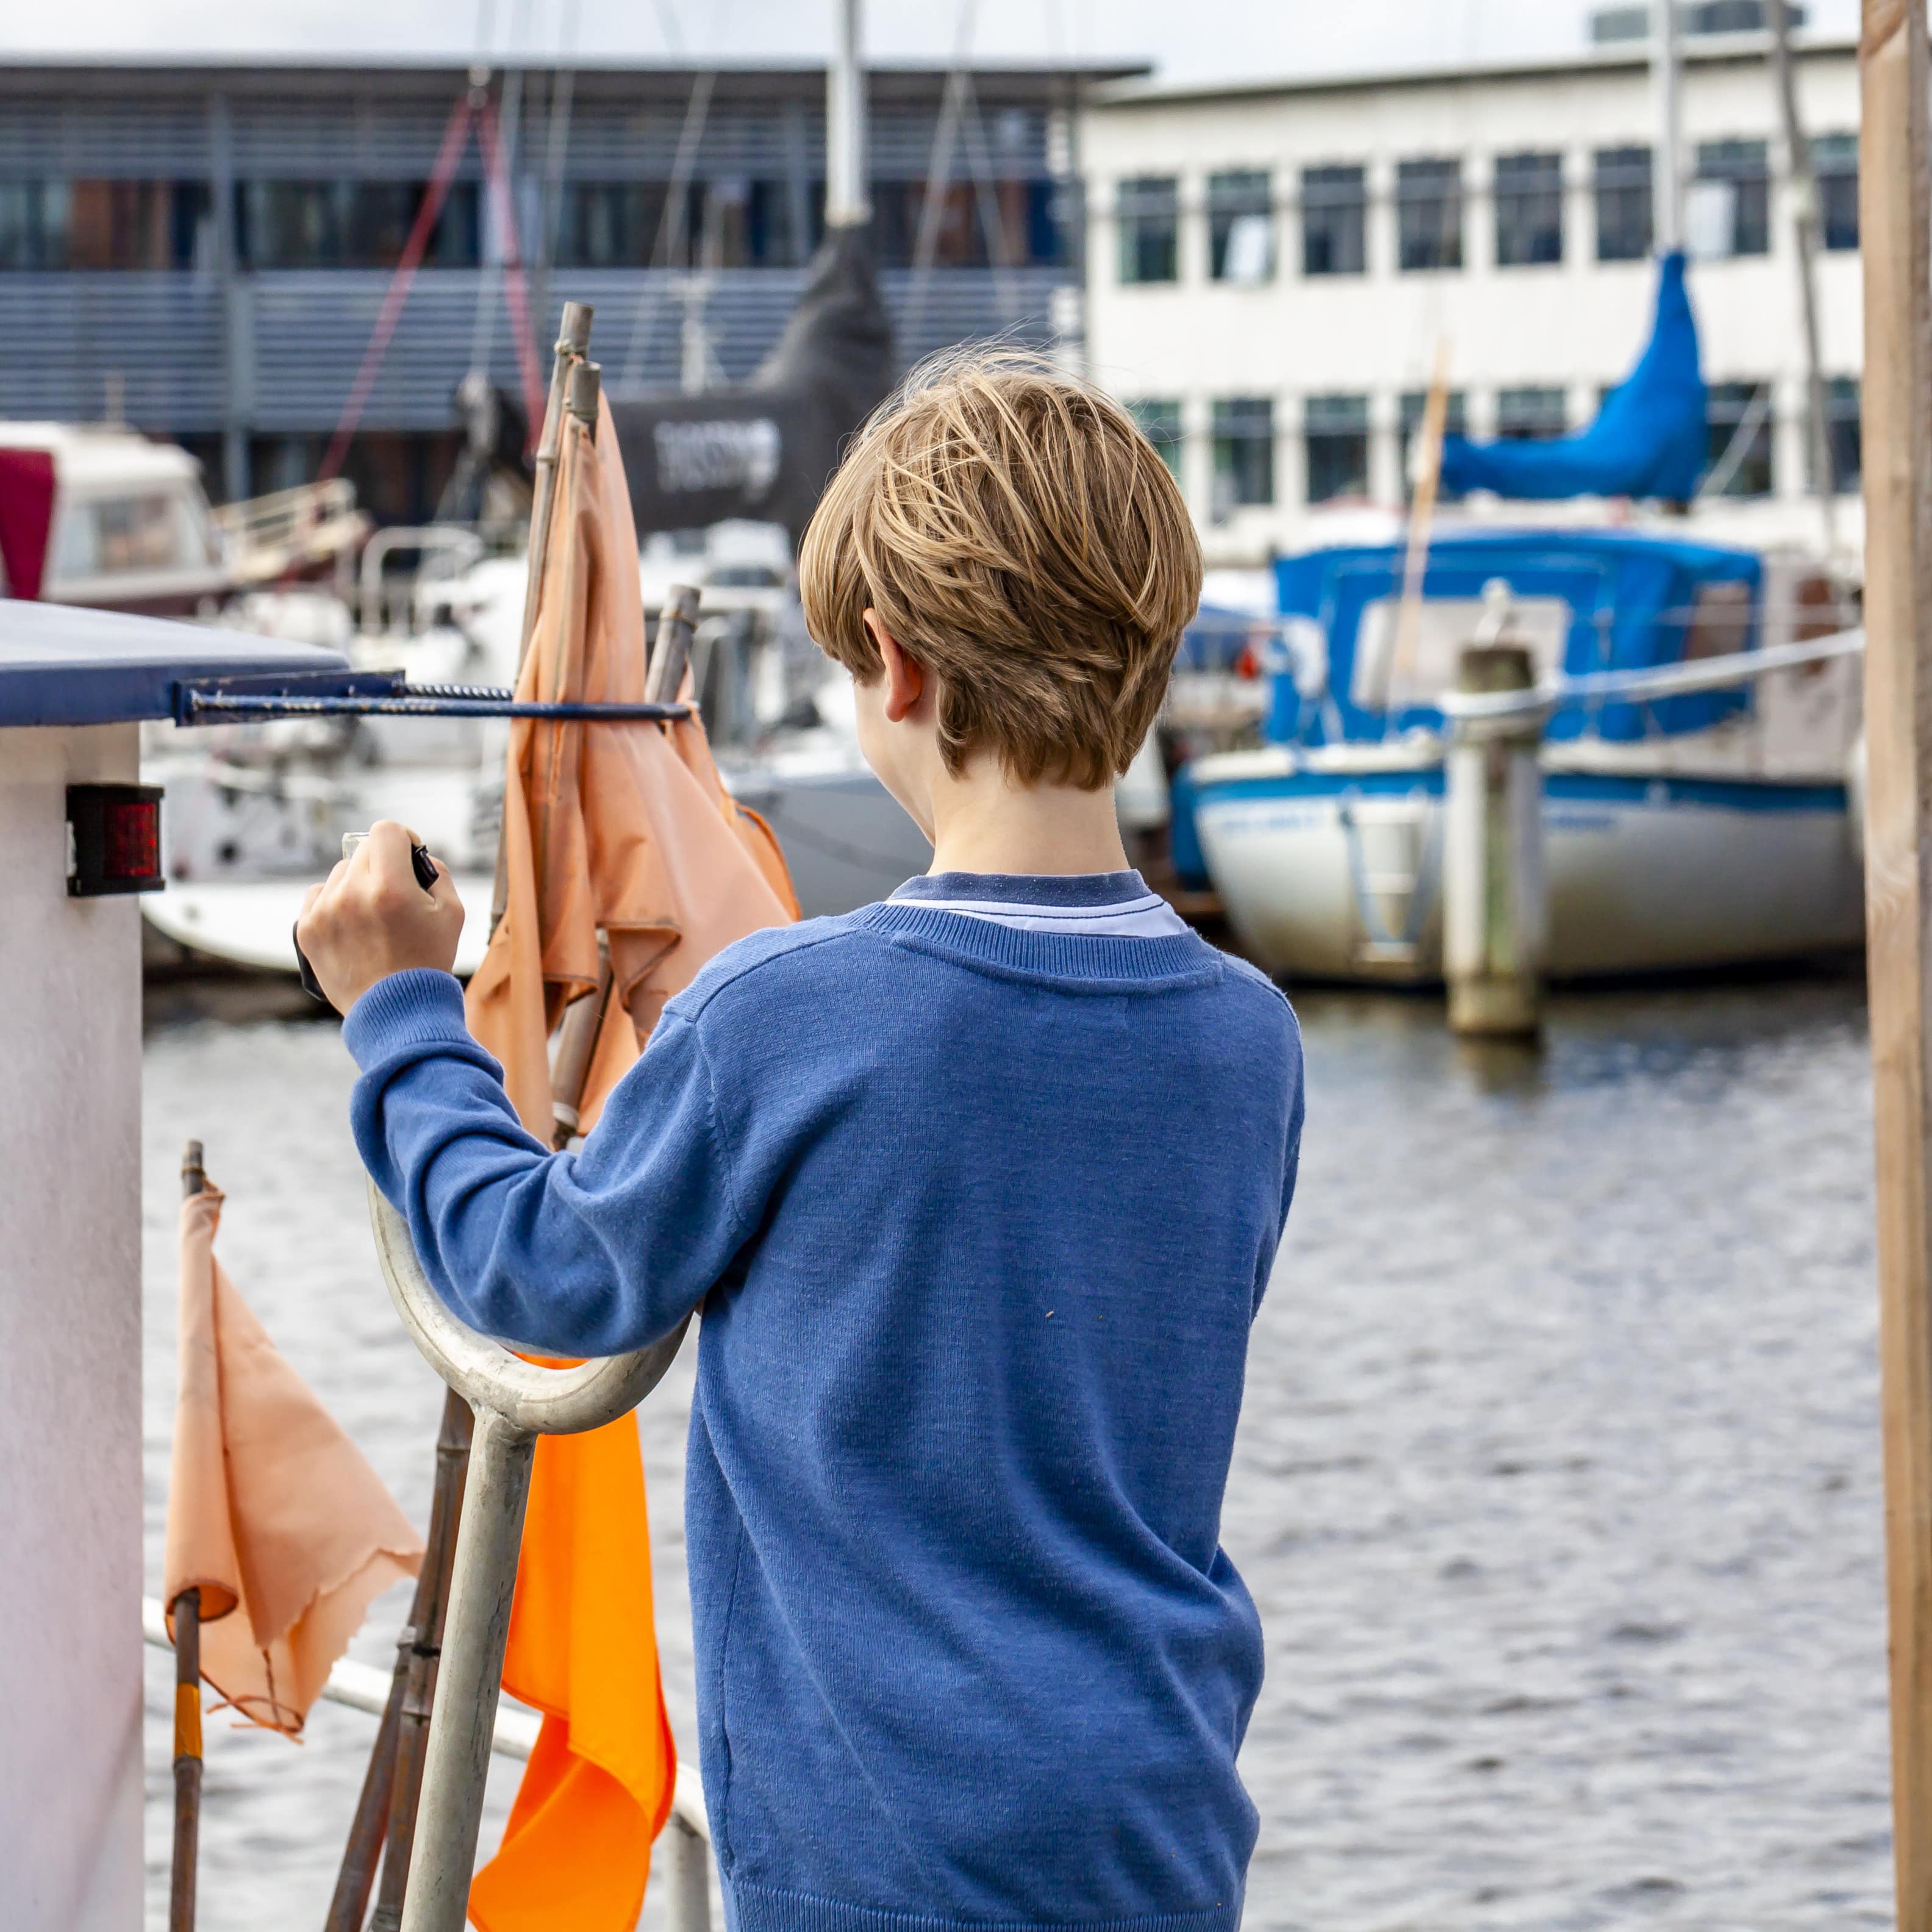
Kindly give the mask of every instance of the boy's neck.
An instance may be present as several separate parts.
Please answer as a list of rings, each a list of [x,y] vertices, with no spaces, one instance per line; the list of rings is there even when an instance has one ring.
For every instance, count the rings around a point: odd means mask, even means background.
[[[1069,875],[1127,871],[1130,865],[1120,834],[1112,784],[1095,792],[1054,784],[1018,787],[1009,781],[996,760],[980,757],[957,778],[943,773],[932,790],[933,874],[956,872],[1041,875]]]

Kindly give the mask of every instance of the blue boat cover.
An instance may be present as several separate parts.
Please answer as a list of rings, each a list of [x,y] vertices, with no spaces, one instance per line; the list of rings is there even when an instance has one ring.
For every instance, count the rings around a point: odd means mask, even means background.
[[[1750,550],[1634,530],[1600,528],[1466,531],[1438,536],[1427,554],[1422,589],[1424,598],[1476,601],[1490,579],[1503,578],[1519,598],[1559,598],[1570,612],[1562,668],[1567,674],[1652,668],[1682,660],[1701,588],[1718,584],[1742,584],[1749,593],[1748,616],[1738,649],[1758,646],[1762,561]],[[1275,569],[1282,616],[1310,619],[1326,640],[1328,692],[1319,700],[1304,698],[1288,672],[1274,676],[1264,735],[1276,743],[1377,740],[1416,725],[1439,730],[1442,714],[1432,704],[1403,703],[1387,714],[1356,702],[1354,668],[1362,615],[1371,603],[1400,596],[1404,557],[1401,544],[1334,546],[1279,560]],[[1564,707],[1551,722],[1547,735],[1558,738],[1591,734],[1618,741],[1702,730],[1751,702],[1742,690],[1682,694],[1642,706],[1620,701]]]
[[[1706,388],[1700,370],[1697,332],[1686,288],[1684,256],[1672,251],[1660,261],[1654,320],[1649,340],[1631,374],[1607,395],[1592,423],[1576,436],[1552,440],[1475,442],[1457,435],[1444,439],[1441,482],[1445,491],[1489,490],[1508,499],[1545,500],[1592,495],[1689,501],[1708,459]]]

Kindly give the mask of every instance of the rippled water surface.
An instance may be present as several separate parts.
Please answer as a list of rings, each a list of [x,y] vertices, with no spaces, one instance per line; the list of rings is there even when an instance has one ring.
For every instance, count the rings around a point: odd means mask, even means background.
[[[1299,1202],[1256,1340],[1223,1535],[1262,1610],[1269,1669],[1242,1762],[1262,1820],[1246,1922],[1257,1932],[1387,1932],[1652,1925],[1757,1931],[1891,1924],[1868,1071],[1862,998],[1853,982],[1812,980],[1560,1000],[1544,1056],[1472,1055],[1446,1039],[1432,1003],[1332,994],[1301,998],[1311,1093]],[[220,1252],[274,1336],[422,1521],[440,1392],[395,1325],[374,1268],[344,1111],[351,1072],[332,1028],[231,996],[151,994],[146,1072],[148,1559],[157,1587],[173,1384],[175,1168],[191,1134],[230,1196]],[[301,1747],[210,1720],[201,1920],[205,1932],[320,1926],[374,1720],[323,1704]],[[694,1738],[680,1508],[689,1353],[642,1411],[668,1696],[681,1747]],[[148,1654],[149,1926],[165,1924],[170,1660]],[[406,1592],[379,1603],[357,1654],[381,1664]],[[494,1844],[516,1769],[502,1766],[484,1836]]]

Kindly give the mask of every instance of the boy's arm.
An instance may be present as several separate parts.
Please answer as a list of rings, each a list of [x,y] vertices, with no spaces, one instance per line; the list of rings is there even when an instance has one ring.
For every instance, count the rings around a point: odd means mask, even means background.
[[[694,1028],[672,1011],[664,1014],[644,1055],[614,1091],[581,1156],[550,1153],[522,1126],[509,1102],[496,1063],[467,1033],[459,985],[446,973],[416,969],[382,979],[354,1004],[344,1036],[362,1071],[351,1106],[356,1143],[376,1185],[406,1217],[424,1269],[443,1300],[472,1327],[520,1347],[559,1355],[607,1355],[638,1348],[669,1333],[722,1274],[742,1238],[740,1214],[717,1125],[710,1071]]]

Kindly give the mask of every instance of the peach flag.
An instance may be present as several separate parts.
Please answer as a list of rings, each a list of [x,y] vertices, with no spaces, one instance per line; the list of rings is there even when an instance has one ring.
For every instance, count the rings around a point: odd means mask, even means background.
[[[166,1531],[164,1600],[170,1610],[187,1588],[201,1591],[201,1674],[231,1706],[254,1722],[294,1737],[374,1598],[419,1568],[424,1544],[367,1460],[278,1352],[212,1252],[224,1196],[212,1186],[183,1202],[180,1225],[180,1372]]]
[[[548,1042],[565,1005],[600,983],[599,928],[610,954],[612,988],[578,1113],[587,1133],[611,1090],[635,1060],[663,1006],[724,945],[799,915],[781,853],[767,827],[729,797],[696,717],[671,723],[555,724],[520,719],[512,726],[503,817],[508,892],[504,915],[467,994],[470,1030],[503,1064],[509,1096],[526,1126],[548,1145],[555,1136]],[[496,1856],[473,1882],[469,1913],[483,1932],[630,1932],[643,1901],[651,1850],[670,1805],[676,1757],[662,1694],[656,1642],[646,1498],[636,1421],[628,1415],[601,1431],[538,1438],[503,1680],[506,1690],[543,1712],[542,1728]],[[637,701],[643,698],[647,659],[634,524],[608,406],[602,406],[598,434],[567,416],[560,450],[555,508],[538,618],[517,690],[524,699]]]

